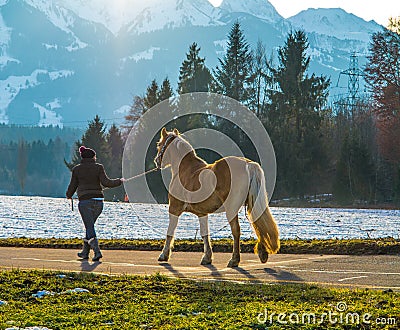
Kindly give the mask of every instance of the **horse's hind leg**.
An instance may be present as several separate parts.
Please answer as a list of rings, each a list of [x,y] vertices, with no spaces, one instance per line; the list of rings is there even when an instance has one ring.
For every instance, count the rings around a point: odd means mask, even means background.
[[[159,256],[158,261],[163,262],[165,262],[169,260],[171,254],[174,238],[176,228],[178,223],[179,215],[174,215],[170,213],[169,214],[169,225],[168,227],[166,239],[163,250]]]
[[[208,221],[208,216],[202,216],[204,217],[199,217],[200,229],[200,233],[202,237],[204,244],[204,254],[201,261],[201,265],[207,265],[212,263],[212,258],[213,254],[210,239]]]
[[[228,264],[228,267],[238,267],[240,260],[240,227],[238,218],[237,214],[229,223],[231,227],[232,234],[234,239],[233,248],[233,252],[232,257]]]

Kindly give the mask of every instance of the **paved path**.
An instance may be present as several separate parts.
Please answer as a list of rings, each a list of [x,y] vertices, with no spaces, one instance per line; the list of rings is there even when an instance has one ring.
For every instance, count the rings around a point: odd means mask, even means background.
[[[231,254],[223,253],[215,253],[213,265],[207,266],[200,266],[201,253],[193,252],[174,252],[168,263],[157,263],[159,251],[131,251],[103,250],[104,257],[101,262],[81,261],[76,256],[77,250],[26,248],[0,248],[0,269],[18,268],[23,269],[45,269],[63,271],[80,271],[113,274],[130,274],[147,275],[159,273],[174,277],[208,280],[248,281],[262,283],[280,282],[285,283],[318,283],[324,285],[354,287],[364,287],[380,289],[392,289],[400,292],[400,256],[380,256],[306,255],[280,254],[271,256],[267,264],[261,264],[256,255],[247,253],[241,254],[242,260],[238,268],[226,268]]]

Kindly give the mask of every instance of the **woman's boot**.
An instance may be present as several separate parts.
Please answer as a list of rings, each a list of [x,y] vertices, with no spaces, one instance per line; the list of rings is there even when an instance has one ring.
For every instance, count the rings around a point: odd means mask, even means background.
[[[82,251],[77,253],[78,257],[82,259],[88,259],[90,250],[90,246],[87,239],[84,238],[83,241],[83,247]]]
[[[92,261],[100,261],[98,260],[103,257],[102,256],[99,246],[98,241],[96,237],[92,238],[88,241],[90,246],[93,249],[94,253],[94,257],[93,255]]]

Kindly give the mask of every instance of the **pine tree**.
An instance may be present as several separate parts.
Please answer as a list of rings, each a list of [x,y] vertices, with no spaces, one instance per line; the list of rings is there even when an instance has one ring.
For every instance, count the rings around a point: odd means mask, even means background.
[[[65,163],[70,170],[76,165],[80,163],[81,158],[79,152],[79,148],[82,144],[86,147],[91,148],[95,150],[96,154],[97,161],[105,166],[106,170],[109,168],[110,154],[110,149],[107,142],[106,135],[106,128],[105,124],[97,114],[94,119],[88,123],[88,127],[81,139],[75,143],[75,152],[73,156],[72,161],[69,163],[65,161]]]
[[[313,73],[310,77],[306,74],[311,58],[305,54],[309,44],[307,38],[303,31],[290,32],[283,47],[278,50],[278,56],[279,64],[278,68],[271,68],[272,77],[270,79],[272,84],[269,95],[271,103],[268,109],[266,124],[276,149],[279,169],[277,178],[283,181],[282,187],[286,187],[285,194],[303,196],[310,187],[311,181],[317,177],[316,172],[325,159],[324,150],[320,136],[320,129],[322,118],[322,108],[326,101],[330,82],[325,76],[316,77]]]
[[[161,102],[173,96],[173,92],[170,82],[167,76],[163,81],[161,87],[161,88],[158,94],[158,102]]]
[[[110,149],[110,176],[115,177],[121,177],[121,169],[122,157],[124,145],[121,132],[115,124],[113,124],[108,131],[106,139]]]
[[[280,65],[277,69],[272,71],[278,90],[272,90],[271,97],[271,102],[277,106],[272,108],[279,112],[279,115],[284,121],[293,120],[292,124],[295,131],[297,142],[301,141],[306,129],[318,126],[319,119],[319,112],[325,103],[328,94],[329,80],[324,76],[316,77],[313,73],[310,77],[306,73],[308,69],[310,61],[310,57],[306,55],[306,51],[309,46],[307,38],[304,31],[296,31],[289,34],[284,46],[279,49],[278,54]]]
[[[209,70],[205,65],[205,58],[201,58],[199,55],[200,49],[196,43],[194,43],[189,47],[189,51],[186,55],[186,58],[183,62],[180,68],[179,78],[178,85],[178,93],[180,94],[196,92],[208,92],[212,78],[211,74]]]
[[[151,82],[151,84],[147,88],[146,94],[143,101],[146,111],[154,106],[159,103],[159,87],[155,79]]]
[[[201,58],[199,55],[200,51],[200,47],[195,42],[190,45],[188,53],[186,53],[186,58],[182,63],[180,68],[177,93],[182,94],[200,92],[208,92],[211,84],[212,78],[210,71],[205,65],[205,58]],[[195,103],[191,102],[191,96],[187,96],[179,99],[179,108],[187,110],[191,114],[187,116],[181,116],[172,122],[172,126],[177,128],[182,132],[193,129],[207,127],[207,117],[200,114],[194,114],[198,109]]]
[[[223,59],[219,59],[220,66],[217,66],[213,73],[214,77],[214,85],[213,90],[218,93],[228,96],[246,104],[250,98],[251,70],[252,55],[251,50],[245,38],[239,22],[236,20],[228,36],[228,45],[226,53]]]

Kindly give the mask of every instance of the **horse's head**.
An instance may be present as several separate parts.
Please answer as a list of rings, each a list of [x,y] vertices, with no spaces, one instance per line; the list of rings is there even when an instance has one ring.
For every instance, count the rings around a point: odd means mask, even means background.
[[[168,132],[165,127],[164,127],[161,132],[160,140],[157,143],[157,154],[154,160],[155,163],[158,168],[161,168],[165,152],[170,144],[175,138],[179,136],[179,131],[175,128],[172,132]],[[165,160],[164,158],[164,165],[170,165],[166,158]]]

